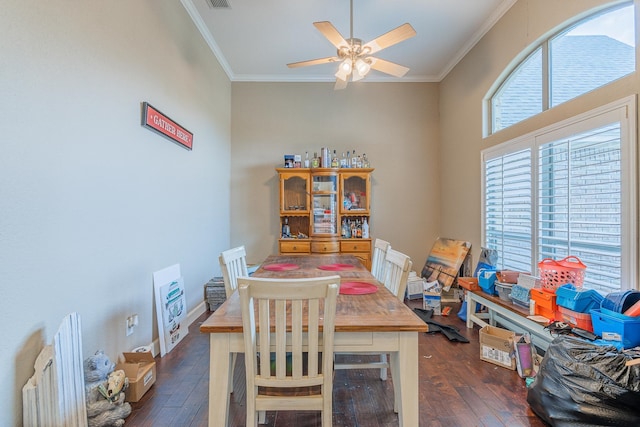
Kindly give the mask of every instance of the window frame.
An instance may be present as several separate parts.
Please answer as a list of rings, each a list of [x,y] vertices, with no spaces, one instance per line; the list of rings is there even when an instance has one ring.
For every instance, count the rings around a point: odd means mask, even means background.
[[[602,85],[591,89],[557,105],[551,107],[551,91],[550,42],[560,36],[598,17],[622,8],[630,6],[637,7],[634,0],[619,0],[585,15],[581,15],[574,21],[570,22],[553,32],[539,39],[518,55],[516,60],[511,63],[501,74],[488,91],[483,103],[483,137],[488,137],[547,111],[571,101],[629,75],[633,72],[609,81]],[[523,66],[540,49],[542,57],[540,71],[542,76],[541,112],[534,114],[519,121],[499,129],[495,128],[494,98],[502,91],[505,86]]]
[[[638,289],[638,231],[637,181],[638,177],[636,124],[636,94],[621,99],[526,134],[481,151],[480,155],[481,169],[481,239],[483,246],[487,246],[486,183],[486,161],[529,148],[531,152],[532,211],[531,220],[531,271],[537,274],[538,235],[539,208],[538,185],[538,152],[540,145],[616,122],[620,122],[621,158],[621,278],[620,289]]]

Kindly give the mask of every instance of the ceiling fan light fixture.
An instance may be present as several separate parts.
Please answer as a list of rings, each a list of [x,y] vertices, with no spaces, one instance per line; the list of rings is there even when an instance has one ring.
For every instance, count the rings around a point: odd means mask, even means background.
[[[344,71],[340,66],[338,70],[335,74],[335,77],[338,79],[345,81],[347,81],[349,74],[349,73],[344,72]]]
[[[355,67],[360,75],[364,77],[365,76],[367,75],[371,68],[370,64],[366,61],[361,58],[358,58],[355,64]]]
[[[361,74],[357,68],[354,68],[352,73],[352,77],[351,81],[354,82],[358,81],[364,78],[366,76],[363,74]]]
[[[288,68],[293,68],[311,65],[322,64],[330,62],[340,62],[338,69],[335,74],[336,82],[334,89],[338,90],[346,87],[348,80],[357,81],[362,79],[369,73],[372,67],[377,71],[397,77],[403,77],[410,69],[395,63],[370,56],[375,53],[401,42],[417,34],[411,25],[406,23],[364,44],[361,39],[353,37],[353,0],[350,0],[350,37],[345,39],[335,27],[328,21],[320,21],[312,23],[337,50],[337,56],[310,60],[287,64]]]
[[[352,65],[352,61],[350,58],[346,58],[340,65],[340,70],[347,74],[351,73],[353,67]]]

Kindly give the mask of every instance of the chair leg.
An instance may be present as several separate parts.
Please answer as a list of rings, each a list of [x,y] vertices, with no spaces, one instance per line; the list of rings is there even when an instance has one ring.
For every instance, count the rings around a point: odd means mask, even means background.
[[[380,379],[384,381],[388,380],[387,379],[387,368],[385,367],[380,369]],[[388,364],[387,355],[386,353],[382,353],[381,355],[380,353],[380,362],[383,363]]]

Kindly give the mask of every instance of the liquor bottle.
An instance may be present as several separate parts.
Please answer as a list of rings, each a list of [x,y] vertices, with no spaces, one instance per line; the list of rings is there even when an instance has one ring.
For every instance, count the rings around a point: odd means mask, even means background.
[[[351,160],[350,151],[347,151],[346,162],[346,168],[350,168],[351,166]]]
[[[363,221],[362,228],[362,238],[369,238],[369,227],[366,216]]]
[[[347,160],[345,152],[342,152],[342,157],[340,161],[340,166],[341,168],[345,168],[346,166]]]
[[[289,218],[285,217],[284,222],[284,224],[282,228],[282,237],[285,238],[289,237],[291,236],[289,224],[288,226],[288,219]]]
[[[370,163],[366,155],[366,153],[363,153],[363,168],[370,168]]]
[[[306,152],[305,153],[304,168],[308,168],[310,167],[310,163],[308,151]]]
[[[331,163],[331,167],[334,168],[338,168],[339,166],[339,162],[335,148],[333,151],[333,155]]]
[[[357,157],[355,153],[355,150],[353,150],[351,160],[351,168],[356,168],[357,166]]]
[[[357,167],[362,169],[363,165],[362,159],[360,155],[358,155],[357,162]]]
[[[314,152],[314,155],[312,159],[311,167],[313,168],[317,168],[320,166],[319,161],[320,160],[317,154],[317,152]]]

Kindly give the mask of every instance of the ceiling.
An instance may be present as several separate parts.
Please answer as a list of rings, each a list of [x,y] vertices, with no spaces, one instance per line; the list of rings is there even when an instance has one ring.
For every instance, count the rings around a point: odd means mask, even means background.
[[[289,69],[287,63],[334,56],[337,50],[312,24],[317,21],[330,21],[345,38],[350,37],[350,0],[181,0],[193,20],[229,77],[231,81],[309,82],[335,81],[336,63],[332,63]],[[379,52],[375,56],[411,68],[402,80],[373,70],[364,80],[376,81],[440,82],[456,64],[517,0],[353,0],[353,36],[367,42],[407,22],[418,32],[416,36]]]

